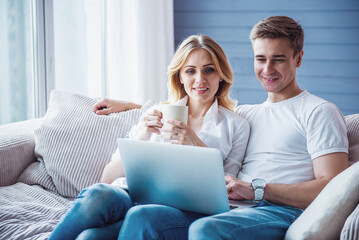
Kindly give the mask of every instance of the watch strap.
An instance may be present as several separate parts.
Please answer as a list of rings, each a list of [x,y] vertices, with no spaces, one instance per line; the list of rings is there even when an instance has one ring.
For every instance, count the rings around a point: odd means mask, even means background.
[[[255,189],[254,190],[255,197],[254,201],[258,202],[263,200],[264,193],[264,189],[262,188],[257,188]]]

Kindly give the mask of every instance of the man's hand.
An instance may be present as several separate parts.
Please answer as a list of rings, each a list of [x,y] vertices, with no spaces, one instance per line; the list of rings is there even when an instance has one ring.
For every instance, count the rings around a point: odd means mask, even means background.
[[[253,200],[254,198],[254,191],[251,186],[251,183],[245,182],[238,179],[229,175],[228,174],[225,178],[227,190],[228,199],[237,200]]]
[[[120,101],[104,98],[103,99],[96,103],[93,107],[94,112],[99,115],[106,115],[111,113],[120,112],[121,112],[137,108],[141,108],[141,105],[140,105],[125,101]]]

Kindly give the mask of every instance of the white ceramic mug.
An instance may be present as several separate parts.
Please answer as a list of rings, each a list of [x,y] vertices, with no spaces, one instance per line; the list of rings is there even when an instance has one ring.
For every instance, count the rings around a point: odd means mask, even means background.
[[[167,104],[163,104],[160,106],[160,110],[162,113],[162,122],[164,125],[165,126],[166,125],[168,120],[177,120],[181,121],[186,124],[187,124],[188,114],[188,108],[187,106],[179,105]],[[163,140],[162,138],[162,142],[172,142],[172,140]],[[161,135],[164,134],[163,132]]]
[[[178,120],[183,122],[186,124],[187,124],[188,114],[188,108],[187,106],[179,105],[166,104],[162,104],[160,109],[163,115],[162,121],[164,125],[165,124],[166,124],[168,120]]]

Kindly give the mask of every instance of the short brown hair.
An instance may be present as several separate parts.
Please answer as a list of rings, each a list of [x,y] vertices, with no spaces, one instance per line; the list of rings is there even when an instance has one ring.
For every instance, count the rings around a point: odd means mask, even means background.
[[[223,50],[216,41],[208,36],[204,35],[192,35],[185,39],[178,47],[173,57],[171,62],[168,67],[168,80],[169,102],[172,103],[177,101],[187,95],[183,86],[180,81],[180,72],[189,54],[193,51],[199,49],[203,49],[207,51],[210,55],[220,76],[224,80],[220,82],[219,87],[215,96],[218,100],[218,104],[223,107],[233,111],[236,105],[236,101],[232,100],[229,95],[229,91],[233,83],[233,74],[227,58]]]
[[[298,53],[303,49],[304,39],[304,32],[300,24],[296,21],[289,17],[285,16],[272,16],[258,22],[253,28],[250,34],[250,39],[253,45],[254,40],[264,38],[276,39],[277,38],[285,38],[289,40],[292,48],[294,52],[294,57]]]

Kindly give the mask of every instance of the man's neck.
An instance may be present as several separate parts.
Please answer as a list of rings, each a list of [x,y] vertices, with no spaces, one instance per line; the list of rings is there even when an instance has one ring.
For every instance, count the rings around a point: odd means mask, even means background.
[[[299,88],[293,89],[293,90],[289,92],[279,93],[268,92],[268,101],[272,103],[275,103],[283,101],[289,99],[298,95],[304,91],[302,90],[298,87]]]

